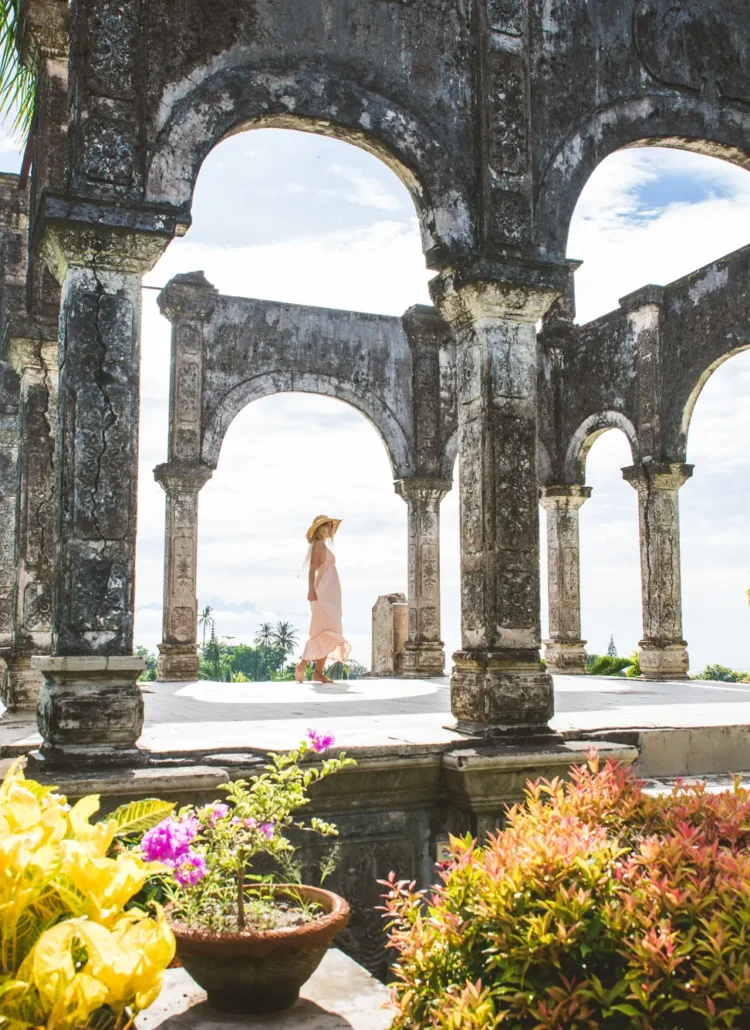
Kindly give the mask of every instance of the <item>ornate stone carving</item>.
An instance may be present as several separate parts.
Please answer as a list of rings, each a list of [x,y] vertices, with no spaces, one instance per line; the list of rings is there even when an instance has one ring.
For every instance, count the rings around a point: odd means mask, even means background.
[[[486,0],[487,14],[489,24],[492,29],[514,36],[521,36],[523,32],[524,8],[524,0]]]
[[[87,41],[87,80],[90,91],[100,96],[126,100],[132,99],[135,94],[135,84],[138,5],[132,2],[114,2],[110,0],[105,4],[94,6],[89,15]]]
[[[97,118],[90,118],[83,125],[83,149],[82,170],[89,179],[115,185],[126,186],[134,180],[137,145],[137,125],[127,122],[106,122]]]

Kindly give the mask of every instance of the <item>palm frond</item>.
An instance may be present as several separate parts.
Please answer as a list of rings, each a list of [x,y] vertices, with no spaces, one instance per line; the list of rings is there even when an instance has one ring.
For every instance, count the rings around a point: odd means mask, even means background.
[[[29,135],[33,119],[36,93],[36,75],[21,64],[18,46],[19,20],[21,0],[0,0],[0,115],[5,120],[10,119],[12,132],[21,142],[25,142]]]

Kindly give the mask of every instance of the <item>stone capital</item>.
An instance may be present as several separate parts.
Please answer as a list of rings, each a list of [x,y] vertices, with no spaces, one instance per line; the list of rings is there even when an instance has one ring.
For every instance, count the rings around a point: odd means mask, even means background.
[[[407,502],[415,502],[421,500],[432,501],[438,504],[449,493],[453,485],[452,480],[428,477],[420,477],[416,476],[394,481],[395,492]]]
[[[676,491],[692,476],[694,466],[689,464],[662,462],[647,462],[640,465],[626,467],[622,469],[623,478],[638,491],[660,490],[665,491]]]
[[[18,39],[22,63],[30,70],[35,71],[41,59],[58,58],[67,57],[69,38],[68,32],[69,12],[69,0],[27,0],[20,5],[19,30]]]
[[[70,268],[78,266],[99,270],[108,270],[129,274],[142,274],[151,270],[173,237],[181,233],[175,213],[146,205],[135,207],[117,207],[108,202],[85,200],[73,196],[44,193],[33,227],[32,251],[42,259],[59,282],[63,282]]]
[[[20,377],[30,373],[48,374],[57,372],[58,354],[58,341],[56,333],[51,337],[46,335],[53,327],[39,327],[37,335],[29,335],[35,328],[35,324],[21,325],[12,321],[7,328],[6,356],[9,362]],[[41,320],[30,319],[24,320],[29,323],[37,323]]]
[[[213,475],[213,469],[205,465],[182,465],[175,463],[162,463],[154,468],[154,478],[168,494],[178,491],[194,492],[197,494]]]
[[[183,318],[190,318],[204,321],[210,317],[217,303],[219,292],[206,278],[203,270],[177,275],[170,280],[159,294],[157,300],[161,313],[172,322]]]
[[[547,511],[562,510],[577,510],[591,497],[592,487],[575,484],[567,485],[549,485],[541,486],[539,492],[540,505]]]
[[[570,271],[568,264],[512,263],[487,262],[480,260],[439,274],[429,284],[432,299],[443,318],[454,326],[467,326],[483,321],[504,320],[534,324],[544,315],[557,297],[566,292],[569,284]]]

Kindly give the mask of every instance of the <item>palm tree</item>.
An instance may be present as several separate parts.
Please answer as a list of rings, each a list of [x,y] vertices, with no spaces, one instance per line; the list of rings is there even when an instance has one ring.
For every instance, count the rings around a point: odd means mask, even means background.
[[[36,92],[36,75],[21,64],[18,48],[19,15],[21,6],[21,0],[0,0],[0,115],[4,117],[11,114],[14,118],[12,128],[23,141],[28,138],[33,121]]]
[[[270,622],[264,622],[259,627],[255,639],[256,644],[265,647],[270,647],[274,639],[274,631]]]
[[[287,621],[278,621],[276,626],[272,634],[272,639],[275,644],[283,649],[284,655],[283,660],[286,660],[287,655],[291,653],[297,645],[298,639],[298,634],[296,629]]]
[[[206,642],[206,635],[208,628],[213,632],[215,629],[215,621],[212,616],[213,608],[209,605],[207,605],[202,611],[198,621],[203,629],[203,647],[205,650]]]

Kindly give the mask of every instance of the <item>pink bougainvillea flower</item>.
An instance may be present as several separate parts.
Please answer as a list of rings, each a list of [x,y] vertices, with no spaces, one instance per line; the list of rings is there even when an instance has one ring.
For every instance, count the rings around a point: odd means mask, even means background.
[[[269,822],[262,824],[259,828],[260,832],[269,840],[273,838],[275,832],[275,828],[273,822]]]
[[[313,749],[317,753],[321,753],[332,747],[335,743],[335,737],[331,734],[323,734],[308,728],[307,737]]]
[[[216,802],[205,807],[201,813],[204,817],[210,828],[215,827],[218,822],[226,817],[230,813],[230,808],[226,803]]]
[[[199,882],[207,873],[207,864],[204,856],[198,852],[190,850],[184,855],[180,864],[175,867],[174,872],[175,878],[181,886],[193,886]]]
[[[188,851],[198,832],[198,819],[194,816],[186,816],[179,820],[170,816],[145,833],[141,841],[141,850],[144,858],[148,861],[159,861],[171,865],[177,863]]]

